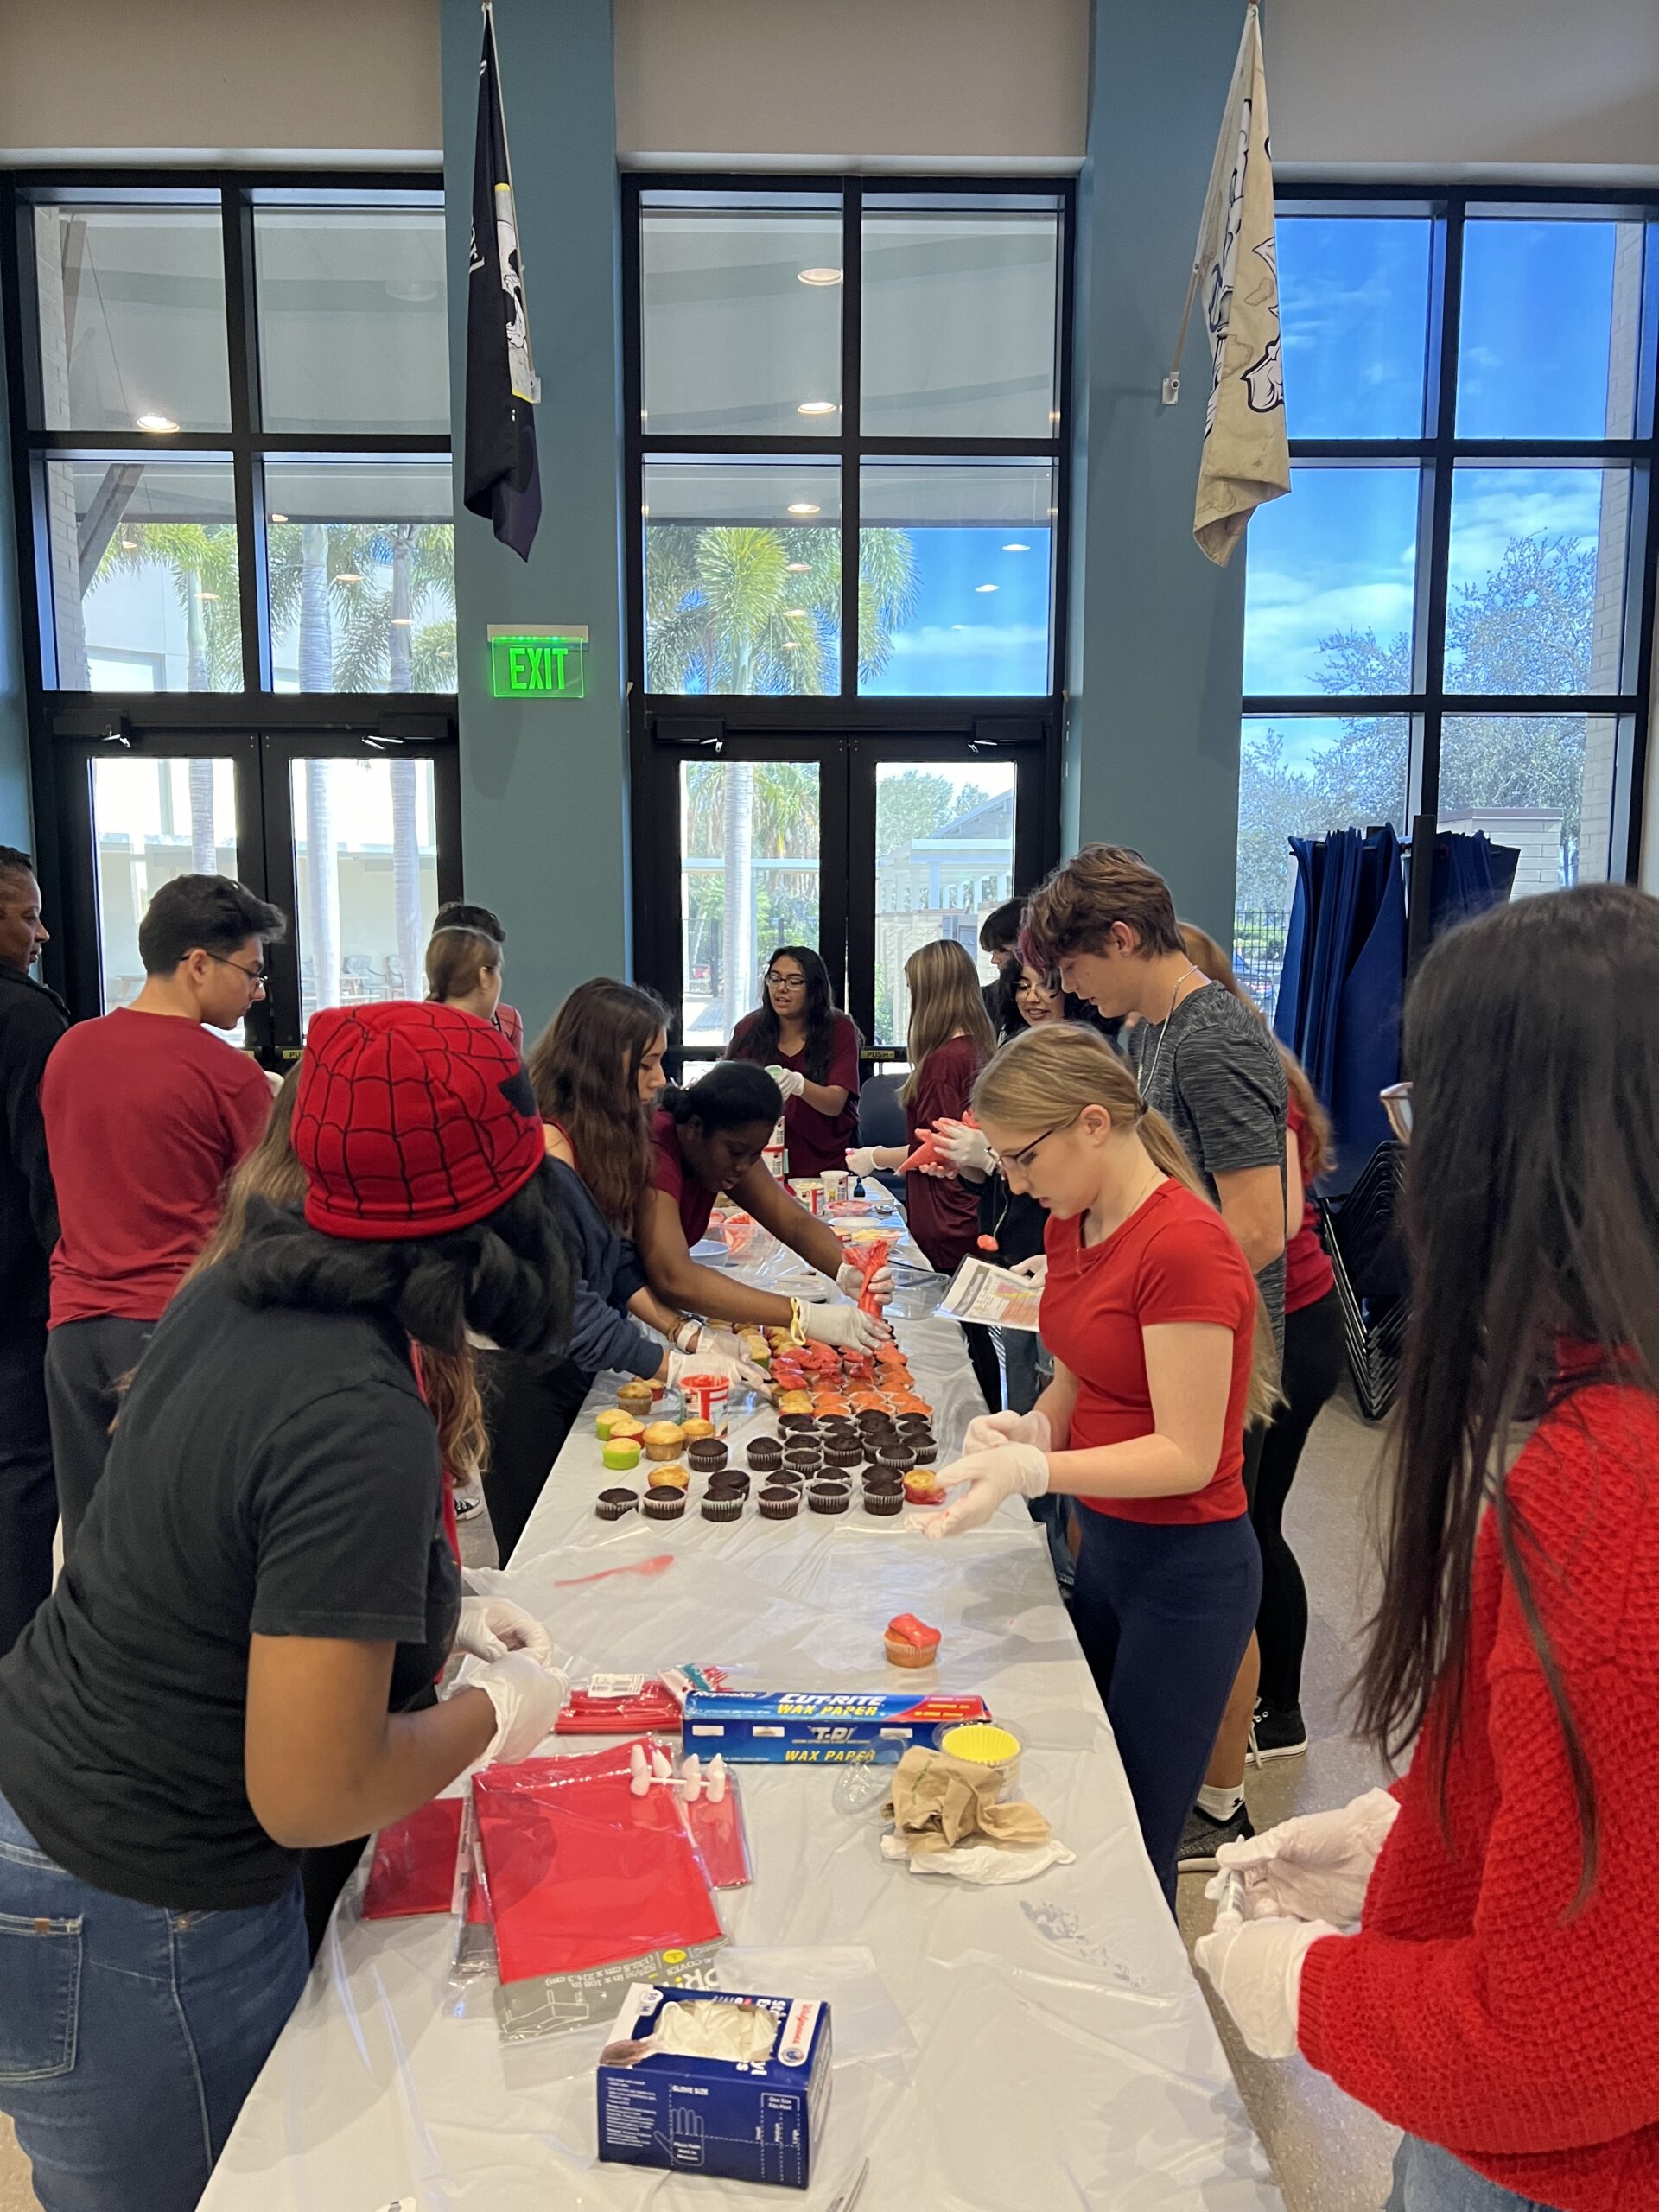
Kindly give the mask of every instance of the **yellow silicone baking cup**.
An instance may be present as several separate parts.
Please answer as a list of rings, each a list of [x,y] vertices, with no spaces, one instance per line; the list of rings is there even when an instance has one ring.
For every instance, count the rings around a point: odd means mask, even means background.
[[[1018,1756],[1021,1748],[1019,1739],[1009,1731],[988,1723],[968,1723],[948,1731],[939,1746],[946,1755],[973,1764],[990,1767],[1007,1764]]]

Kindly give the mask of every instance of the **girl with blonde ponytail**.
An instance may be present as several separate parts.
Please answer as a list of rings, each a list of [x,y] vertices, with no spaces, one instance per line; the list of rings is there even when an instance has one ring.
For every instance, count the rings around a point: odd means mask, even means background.
[[[982,1524],[1010,1495],[1071,1494],[1082,1508],[1072,1618],[1116,1738],[1148,1855],[1173,1910],[1177,1850],[1256,1616],[1262,1567],[1242,1481],[1245,1421],[1268,1419],[1276,1395],[1274,1342],[1249,1263],[1166,1121],[1143,1104],[1132,1071],[1098,1033],[1065,1023],[1033,1029],[1005,1046],[976,1082],[973,1104],[1012,1190],[1028,1192],[1049,1210],[1040,1335],[1055,1358],[1055,1377],[1029,1414],[990,1414],[969,1425],[963,1456],[943,1478],[967,1490],[927,1522],[929,1535],[947,1535]]]

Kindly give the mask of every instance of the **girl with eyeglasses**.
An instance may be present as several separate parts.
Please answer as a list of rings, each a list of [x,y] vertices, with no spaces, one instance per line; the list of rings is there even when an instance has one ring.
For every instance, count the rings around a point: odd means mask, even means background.
[[[1173,1910],[1177,1849],[1257,1612],[1262,1567],[1243,1485],[1244,1421],[1265,1416],[1274,1400],[1274,1348],[1249,1263],[1167,1123],[1142,1103],[1132,1071],[1101,1035],[1072,1024],[1032,1030],[1003,1048],[974,1087],[974,1109],[1012,1190],[1033,1197],[1049,1210],[1040,1335],[1055,1358],[1054,1378],[1028,1414],[995,1414],[970,1423],[963,1457],[941,1479],[968,1488],[927,1522],[928,1534],[951,1536],[984,1523],[1008,1496],[1070,1495],[1082,1509],[1071,1618],[1109,1717],[1149,1859]]]
[[[785,1099],[785,1145],[791,1177],[809,1178],[847,1168],[847,1147],[856,1134],[860,1038],[855,1024],[835,1006],[830,971],[817,951],[807,946],[786,945],[774,950],[765,974],[763,1004],[737,1023],[726,1057],[753,1061],[772,1070]]]
[[[1358,1683],[1361,1727],[1384,1758],[1412,1757],[1396,1785],[1221,1851],[1224,1876],[1242,1885],[1197,1954],[1250,2048],[1264,2056],[1302,2056],[1403,2131],[1389,2212],[1606,2212],[1659,2203],[1659,2034],[1652,1895],[1654,1777],[1659,1750],[1659,902],[1624,886],[1599,885],[1518,900],[1449,932],[1429,952],[1409,993],[1403,1042],[1414,1112],[1403,1197],[1412,1304],[1388,1474],[1383,1585]],[[1545,1408],[1523,1443],[1520,1415],[1542,1384]]]

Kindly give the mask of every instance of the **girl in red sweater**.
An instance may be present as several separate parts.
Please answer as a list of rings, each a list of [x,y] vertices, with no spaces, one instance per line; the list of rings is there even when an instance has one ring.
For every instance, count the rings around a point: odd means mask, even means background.
[[[1633,2211],[1659,2204],[1659,1948],[1651,1900],[1654,1775],[1659,1769],[1659,902],[1624,887],[1592,886],[1508,906],[1445,938],[1425,963],[1409,1000],[1406,1044],[1414,1107],[1405,1208],[1414,1272],[1382,1599],[1359,1687],[1363,1729],[1389,1757],[1418,1738],[1409,1770],[1395,1787],[1222,1851],[1217,1926],[1197,1953],[1251,2048],[1271,2057],[1301,2052],[1404,2132],[1391,2212]],[[1505,1472],[1516,1412],[1541,1377],[1550,1384],[1538,1427]]]

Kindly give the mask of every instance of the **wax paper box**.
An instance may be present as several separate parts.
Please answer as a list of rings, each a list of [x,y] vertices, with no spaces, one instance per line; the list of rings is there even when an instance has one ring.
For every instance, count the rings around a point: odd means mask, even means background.
[[[629,1990],[599,2064],[597,2077],[599,2159],[805,2190],[826,2121],[831,2074],[831,2007],[820,2002],[640,1984]]]
[[[989,1708],[980,1696],[844,1692],[737,1694],[694,1694],[685,1700],[683,1749],[706,1760],[719,1752],[727,1761],[789,1764],[895,1764],[913,1746],[932,1749],[948,1728],[990,1719]]]

